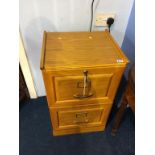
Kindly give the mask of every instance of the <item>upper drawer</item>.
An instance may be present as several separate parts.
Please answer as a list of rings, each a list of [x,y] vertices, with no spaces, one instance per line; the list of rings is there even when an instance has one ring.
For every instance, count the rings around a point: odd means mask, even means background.
[[[124,67],[105,67],[107,68],[81,69],[76,70],[54,71],[44,71],[43,74],[46,90],[48,102],[49,106],[62,104],[60,105],[87,104],[85,103],[90,104],[100,102],[108,103],[112,103],[113,100],[118,86],[122,75],[124,70]]]
[[[59,101],[69,100],[82,99],[93,98],[97,98],[106,97],[108,92],[109,86],[110,83],[112,78],[112,74],[99,74],[89,75],[89,72],[86,77],[86,75],[80,76],[74,76],[56,77],[54,79],[55,90],[56,96],[56,100]]]

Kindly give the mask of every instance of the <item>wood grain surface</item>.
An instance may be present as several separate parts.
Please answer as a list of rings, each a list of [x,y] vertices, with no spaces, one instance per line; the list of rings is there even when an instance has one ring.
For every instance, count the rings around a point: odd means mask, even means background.
[[[46,38],[43,42],[44,52],[42,60],[44,60],[44,65],[45,69],[58,68],[68,68],[89,67],[102,66],[109,65],[124,64],[128,62],[128,60],[107,30],[103,32],[50,32],[46,33]],[[43,66],[43,64],[40,65]]]

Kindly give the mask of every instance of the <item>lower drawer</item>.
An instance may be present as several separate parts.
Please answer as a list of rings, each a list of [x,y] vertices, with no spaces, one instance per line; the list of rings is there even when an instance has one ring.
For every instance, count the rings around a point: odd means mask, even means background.
[[[83,130],[93,128],[99,126],[103,126],[106,124],[108,116],[109,115],[112,104],[103,104],[101,105],[94,105],[84,106],[59,108],[50,108],[51,120],[52,120],[53,130],[59,130],[59,131],[63,130],[80,129],[75,131],[79,131],[79,132]]]
[[[59,121],[59,127],[63,127],[67,126],[83,124],[93,124],[100,123],[103,110],[102,108],[99,108],[95,109],[85,109],[81,110],[61,111],[58,113]]]

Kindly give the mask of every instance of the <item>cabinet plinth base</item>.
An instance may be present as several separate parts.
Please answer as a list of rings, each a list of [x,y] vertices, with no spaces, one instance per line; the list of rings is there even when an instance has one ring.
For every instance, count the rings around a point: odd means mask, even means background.
[[[73,129],[59,130],[53,130],[53,136],[59,136],[64,135],[77,134],[86,133],[95,132],[104,131],[105,130],[105,126],[96,126],[98,127],[94,127],[82,129],[78,128],[80,129],[75,128],[77,129]]]

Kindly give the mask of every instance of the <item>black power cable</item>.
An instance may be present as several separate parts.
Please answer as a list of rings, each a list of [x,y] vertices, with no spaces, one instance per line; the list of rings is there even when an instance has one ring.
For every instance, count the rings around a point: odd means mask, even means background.
[[[94,0],[92,0],[91,7],[91,18],[90,29],[90,33],[92,29],[93,20],[94,12],[93,8],[94,4]]]

